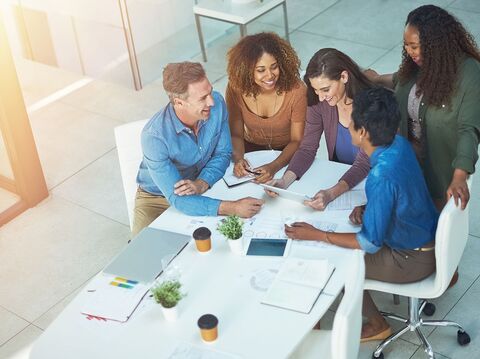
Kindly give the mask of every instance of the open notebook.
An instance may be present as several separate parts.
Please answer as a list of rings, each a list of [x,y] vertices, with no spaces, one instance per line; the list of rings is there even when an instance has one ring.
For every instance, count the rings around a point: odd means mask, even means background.
[[[263,151],[258,151],[246,153],[244,157],[250,164],[251,169],[259,167],[263,165],[271,162],[276,159],[279,155],[281,151],[267,150],[261,150]],[[247,176],[241,177],[236,177],[233,173],[234,164],[230,163],[229,167],[227,169],[223,178],[228,187],[234,186],[250,181],[256,177],[252,174]]]
[[[317,299],[330,278],[334,270],[334,265],[326,260],[319,260],[292,258],[288,258],[283,264],[281,268],[267,292],[261,303],[299,312],[309,314]]]

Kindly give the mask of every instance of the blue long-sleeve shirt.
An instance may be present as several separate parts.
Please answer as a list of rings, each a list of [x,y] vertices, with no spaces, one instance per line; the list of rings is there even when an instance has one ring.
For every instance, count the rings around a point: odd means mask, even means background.
[[[214,105],[211,109],[209,119],[199,121],[198,136],[194,135],[193,131],[181,123],[174,111],[173,106],[169,104],[149,121],[142,131],[141,138],[143,157],[137,177],[137,184],[144,190],[152,194],[164,196],[173,207],[188,215],[206,215],[213,216],[217,215],[220,200],[198,195],[177,196],[174,192],[174,184],[183,179],[203,179],[210,187],[222,177],[230,162],[232,150],[231,140],[228,122],[228,114],[223,97],[217,92],[213,92]]]
[[[376,253],[384,244],[394,249],[412,249],[420,247],[434,239],[438,218],[438,213],[429,194],[423,175],[410,145],[406,139],[397,135],[390,146],[377,147],[370,158],[372,167],[367,178],[365,188],[368,202],[363,217],[363,227],[356,237],[362,249],[369,253]]]

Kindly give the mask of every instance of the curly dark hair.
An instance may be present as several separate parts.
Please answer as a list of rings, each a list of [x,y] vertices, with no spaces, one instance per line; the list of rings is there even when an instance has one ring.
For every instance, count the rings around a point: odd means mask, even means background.
[[[375,86],[363,73],[355,62],[348,56],[339,50],[332,48],[324,48],[317,51],[309,61],[304,77],[304,81],[307,86],[308,107],[318,103],[319,99],[311,85],[309,80],[320,76],[324,76],[331,80],[339,80],[343,71],[347,71],[349,75],[349,80],[345,86],[346,96],[351,99],[361,90]]]
[[[398,75],[400,83],[404,84],[418,72],[417,89],[417,95],[423,94],[428,103],[438,107],[444,104],[449,104],[457,86],[458,74],[458,69],[465,56],[471,56],[480,62],[480,53],[473,37],[455,17],[442,8],[432,5],[425,5],[417,8],[409,13],[405,24],[416,28],[419,34],[422,58],[422,65],[418,66],[408,55],[404,47],[402,55],[402,62],[399,69]]]
[[[243,38],[234,46],[229,50],[227,56],[228,60],[227,71],[230,86],[247,96],[252,95],[255,97],[261,92],[259,86],[255,83],[253,74],[256,64],[264,53],[269,54],[275,58],[279,66],[280,74],[276,85],[276,89],[278,93],[289,91],[296,87],[300,80],[299,70],[300,66],[300,61],[295,51],[290,44],[275,33],[266,32],[256,34],[247,36]]]

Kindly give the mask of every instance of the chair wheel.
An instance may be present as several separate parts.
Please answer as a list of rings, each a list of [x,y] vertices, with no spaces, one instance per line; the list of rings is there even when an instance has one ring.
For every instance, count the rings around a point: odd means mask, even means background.
[[[457,340],[459,344],[460,345],[462,346],[467,344],[470,343],[471,339],[468,333],[464,331],[460,331],[460,329],[457,333]]]
[[[372,355],[372,359],[384,359],[384,354],[382,353],[384,352],[380,353],[380,354],[377,358],[373,353]]]
[[[426,305],[424,307],[422,312],[427,316],[431,316],[435,313],[436,309],[435,305],[432,303],[426,303]]]

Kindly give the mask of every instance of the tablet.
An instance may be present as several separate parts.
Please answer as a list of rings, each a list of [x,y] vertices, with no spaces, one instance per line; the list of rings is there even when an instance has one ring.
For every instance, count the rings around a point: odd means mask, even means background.
[[[292,191],[283,189],[273,186],[266,184],[260,184],[261,186],[270,191],[277,193],[282,198],[302,203],[302,205],[305,200],[311,200],[311,197],[307,196],[307,195]]]
[[[248,256],[272,256],[287,257],[291,244],[291,240],[287,239],[258,238],[257,238],[252,238],[248,247],[246,254]]]

